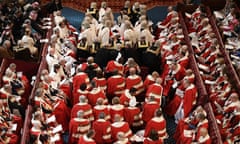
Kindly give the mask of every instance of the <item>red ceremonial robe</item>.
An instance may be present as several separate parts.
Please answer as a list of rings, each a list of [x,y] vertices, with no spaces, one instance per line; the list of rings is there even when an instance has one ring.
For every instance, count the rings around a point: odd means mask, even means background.
[[[90,122],[88,119],[76,118],[72,118],[69,124],[69,144],[74,144],[78,142],[79,137],[85,134],[89,131],[91,127]]]
[[[92,127],[95,132],[95,134],[94,138],[97,144],[103,144],[107,142],[108,143],[112,142],[111,141],[111,124],[110,122],[103,119],[99,119],[93,122],[93,126]]]
[[[148,122],[145,129],[144,137],[148,137],[150,133],[151,130],[154,129],[158,132],[159,138],[159,139],[163,139],[167,137],[166,126],[166,121],[163,116],[159,117],[155,117],[153,118],[149,121]]]

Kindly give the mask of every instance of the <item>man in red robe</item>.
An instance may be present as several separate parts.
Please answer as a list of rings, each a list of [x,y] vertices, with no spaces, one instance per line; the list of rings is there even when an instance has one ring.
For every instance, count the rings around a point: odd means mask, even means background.
[[[68,131],[70,116],[70,111],[66,104],[63,100],[56,100],[53,105],[54,111],[53,109],[53,114],[55,115],[57,123],[62,125],[64,133],[66,131]]]
[[[177,61],[182,67],[187,68],[189,67],[189,61],[188,54],[189,56],[188,51],[188,47],[185,45],[181,46],[181,47],[178,51],[177,56],[176,60],[177,58]]]
[[[94,138],[96,142],[96,143],[100,144],[111,143],[111,124],[110,122],[105,120],[105,116],[106,117],[104,113],[102,111],[99,115],[97,120],[93,122],[93,123],[92,127],[95,132],[95,134]]]
[[[82,83],[80,86],[80,87],[74,95],[73,99],[73,103],[72,104],[74,105],[78,103],[79,101],[79,97],[83,95],[83,96],[87,97],[87,96],[89,92],[87,89],[87,84],[86,83]]]
[[[158,133],[159,139],[163,139],[162,140],[168,137],[168,135],[166,131],[166,121],[162,114],[162,113],[161,109],[157,109],[155,113],[155,116],[149,121],[148,121],[145,129],[144,136],[145,137],[149,136],[150,131],[153,129],[155,129]]]
[[[125,87],[125,78],[121,75],[117,72],[119,71],[115,71],[114,75],[108,78],[107,81],[107,96],[110,102],[114,96],[119,96],[119,98],[124,91]]]
[[[95,77],[91,80],[94,81],[96,83],[97,87],[99,87],[104,91],[106,92],[107,86],[107,80],[104,76],[104,74],[102,70],[100,69],[99,68],[96,72],[96,77]]]
[[[151,95],[149,99],[143,106],[142,120],[146,123],[154,117],[154,114],[157,109],[161,107],[160,106],[159,103],[154,99],[156,98],[152,96]]]
[[[122,132],[118,132],[117,135],[117,141],[113,143],[116,144],[132,144],[129,142],[129,138],[128,138],[124,135],[126,134]]]
[[[88,119],[84,118],[84,111],[81,110],[77,112],[77,117],[71,119],[70,123],[69,124],[69,144],[74,144],[78,142],[79,137],[85,134],[89,131],[91,127],[90,122]]]
[[[156,78],[160,77],[159,76],[159,73],[155,71],[153,72],[152,73],[152,74],[147,75],[147,76],[144,81],[143,86],[144,84],[144,86],[145,91],[148,87],[150,85],[154,83],[155,83]]]
[[[77,112],[80,110],[84,111],[84,118],[86,118],[90,120],[90,121],[94,120],[94,119],[92,111],[92,107],[91,105],[87,103],[87,100],[85,96],[80,96],[80,102],[74,105],[71,111],[71,118],[73,118],[77,117]]]
[[[130,101],[131,100],[135,100],[136,102],[136,96],[135,98],[136,90],[135,88],[129,88],[131,89],[126,89],[122,95],[120,97],[120,103],[123,105],[128,105]]]
[[[177,141],[180,137],[181,134],[183,133],[184,129],[188,129],[189,127],[189,125],[197,125],[197,124],[199,121],[198,117],[200,113],[204,115],[202,117],[205,119],[207,115],[206,111],[204,110],[202,106],[198,106],[189,116],[181,120],[180,120],[178,124],[174,135],[174,139]]]
[[[140,108],[136,107],[136,103],[137,105],[136,101],[132,100],[130,100],[129,105],[128,103],[127,107],[124,108],[124,119],[129,125],[133,131],[134,132],[138,130],[143,124],[143,122],[141,116],[141,112]]]
[[[7,143],[8,144],[14,144],[18,143],[19,138],[16,134],[12,133],[8,133],[7,130],[5,130],[1,129],[1,136],[0,134],[1,139],[0,143],[3,144]]]
[[[183,86],[185,90],[184,89],[184,94],[182,98],[181,103],[179,106],[177,111],[175,115],[176,123],[179,120],[188,116],[192,110],[192,109],[196,104],[196,100],[198,95],[196,86],[189,81],[188,79],[184,79],[183,82]]]
[[[196,117],[190,117],[189,119],[185,119],[184,121],[184,125],[181,129],[177,129],[180,130],[180,136],[176,137],[178,135],[175,135],[176,140],[179,144],[183,142],[186,143],[190,143],[195,141],[199,141],[197,140],[202,139],[202,135],[201,129],[203,128],[208,129],[208,120],[206,119],[206,115],[204,113],[200,112],[201,113],[197,113]]]
[[[185,68],[183,67],[174,60],[170,61],[169,60],[169,65],[168,69],[165,70],[162,75],[163,81],[163,89],[164,87],[163,94],[164,96],[168,96],[169,91],[172,86],[174,82],[175,81],[179,82],[180,81],[184,78],[185,74]]]
[[[128,139],[129,138],[132,136],[132,132],[130,128],[128,123],[124,121],[120,120],[122,119],[120,115],[115,115],[114,119],[114,123],[111,124],[111,130],[112,140],[115,141],[117,140],[117,135],[120,131],[121,132],[125,133],[125,135]]]
[[[185,90],[183,83],[185,81],[181,81],[181,83],[176,85],[178,87],[174,88],[173,87],[171,88],[176,89],[174,93],[172,94],[174,95],[173,99],[169,101],[168,105],[166,105],[165,110],[165,111],[169,116],[173,116],[176,112],[180,104],[181,104],[182,98],[184,94],[184,88]],[[184,79],[188,79],[191,83],[194,83],[195,79],[195,75],[194,75],[192,70],[191,69],[187,69],[189,70],[186,70],[186,77],[185,75]]]
[[[74,98],[77,93],[78,88],[79,89],[81,84],[86,83],[87,85],[87,90],[90,86],[90,81],[88,75],[84,72],[82,71],[80,67],[78,67],[77,70],[77,72],[75,76],[73,76],[73,96]]]
[[[136,88],[136,97],[140,95],[144,90],[143,81],[141,77],[142,76],[137,75],[136,70],[134,67],[131,67],[129,70],[129,75],[126,79],[126,89],[129,89],[133,87]]]
[[[95,140],[93,138],[95,134],[96,133],[92,130],[89,130],[87,133],[87,134],[80,136],[79,139],[78,144],[96,144]]]
[[[95,82],[93,81],[91,82],[92,90],[88,93],[87,98],[88,98],[88,102],[91,106],[95,106],[98,98],[100,98],[104,99],[104,104],[107,104],[108,103],[108,99],[107,101],[105,93],[100,87],[97,87]]]
[[[119,70],[117,71],[121,74],[123,74],[124,70],[124,66],[120,63],[119,62],[114,60],[110,60],[107,64],[106,69],[105,68],[106,73],[110,74],[114,73],[115,70]]]
[[[112,104],[109,111],[112,123],[113,122],[114,122],[115,115],[118,115],[123,121],[124,115],[124,105],[120,104],[120,102],[119,97],[114,97],[112,101]]]
[[[159,104],[160,106],[162,102],[161,103],[162,98],[163,88],[161,84],[162,84],[162,80],[161,78],[157,78],[155,83],[154,83],[150,85],[149,86],[146,93],[146,98],[150,98],[148,97],[153,96],[155,99]]]
[[[94,70],[98,69],[100,67],[94,62],[94,58],[91,56],[87,58],[87,62],[85,62],[81,64],[80,65],[81,70],[85,72],[89,66],[92,66]]]
[[[97,120],[99,116],[100,113],[104,113],[105,115],[105,120],[110,120],[110,114],[109,110],[108,105],[104,105],[104,99],[100,98],[98,98],[97,101],[96,106],[93,107],[93,109],[94,119]]]

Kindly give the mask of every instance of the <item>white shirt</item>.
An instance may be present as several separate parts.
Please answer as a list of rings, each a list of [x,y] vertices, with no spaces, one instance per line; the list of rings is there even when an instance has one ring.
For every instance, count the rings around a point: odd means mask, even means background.
[[[48,53],[46,56],[46,61],[48,65],[48,69],[50,73],[53,69],[54,64],[58,64],[58,59],[56,55],[53,55],[53,56]]]
[[[110,33],[110,29],[108,27],[104,27],[103,29],[99,31],[98,37],[102,45],[109,45]]]

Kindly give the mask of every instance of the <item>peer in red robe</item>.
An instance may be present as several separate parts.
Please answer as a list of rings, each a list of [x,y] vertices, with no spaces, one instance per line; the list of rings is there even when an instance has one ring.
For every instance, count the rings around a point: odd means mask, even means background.
[[[114,73],[115,69],[116,70],[121,74],[123,74],[124,70],[124,66],[120,63],[114,60],[110,60],[107,64],[106,69],[105,67],[105,72],[108,73]]]
[[[97,87],[99,87],[104,91],[106,92],[107,88],[107,80],[104,76],[102,70],[98,69],[100,70],[97,70],[96,75],[96,77],[95,77],[91,80],[95,82]]]
[[[145,91],[146,89],[147,91],[148,86],[154,83],[155,83],[156,78],[159,77],[159,73],[155,71],[150,75],[150,74],[146,76],[146,77],[143,83]]]
[[[16,134],[12,133],[6,133],[3,137],[2,135],[3,141],[4,142],[0,142],[2,144],[6,144],[4,143],[10,144],[14,144],[18,143],[19,139],[19,138]]]
[[[115,141],[117,140],[117,135],[120,131],[121,132],[125,133],[125,135],[128,139],[129,138],[132,136],[132,132],[130,128],[128,123],[124,121],[121,120],[121,116],[119,115],[115,115],[114,119],[114,123],[111,124],[111,130],[112,140]]]
[[[129,75],[126,79],[126,89],[135,88],[136,88],[136,96],[139,96],[144,90],[143,81],[141,77],[142,76],[137,75],[136,73],[136,69],[133,67],[132,66],[129,70]]]
[[[196,117],[192,116],[193,117],[189,117],[189,119],[185,119],[184,122],[184,127],[183,125],[182,129],[177,129],[180,130],[180,136],[178,137],[176,137],[178,135],[175,135],[177,143],[182,143],[182,142],[186,143],[190,143],[196,141],[200,138],[202,133],[201,134],[201,129],[204,128],[204,129],[208,129],[208,120],[206,119],[206,115],[204,113],[200,112],[201,113],[197,113]]]
[[[91,105],[87,103],[87,100],[85,96],[80,96],[80,102],[74,105],[71,111],[71,118],[73,118],[77,117],[77,112],[80,110],[84,111],[84,118],[90,119],[91,122],[93,119],[94,119],[92,110],[92,106]]]
[[[78,144],[96,144],[95,140],[93,138],[95,134],[96,133],[92,130],[89,130],[87,134],[80,136],[79,139]]]
[[[143,125],[143,121],[142,121],[141,117],[140,113],[141,114],[140,108],[136,107],[136,102],[134,102],[130,101],[129,106],[124,108],[124,119],[129,125],[132,129],[133,131],[136,127],[137,128]]]
[[[200,144],[212,144],[212,141],[210,135],[209,137],[208,129],[203,127],[199,128],[200,130],[199,129],[200,133],[200,136],[194,141]]]
[[[53,107],[54,109],[52,113],[55,115],[57,123],[62,125],[63,129],[63,131],[68,131],[70,116],[70,111],[66,104],[63,100],[58,100],[54,103]]]
[[[87,85],[87,90],[90,86],[90,81],[88,75],[79,68],[77,68],[78,71],[76,75],[74,76],[73,77],[72,84],[73,82],[73,92],[72,90],[73,94],[73,96],[74,98],[76,94],[77,96],[77,90],[80,88],[81,84],[86,83]]]
[[[183,81],[183,85],[185,89],[184,94],[182,98],[181,104],[180,105],[175,115],[175,117],[176,121],[177,121],[188,116],[192,110],[193,108],[196,104],[196,102],[198,94],[196,86],[189,81],[188,79],[184,79]]]
[[[182,67],[187,68],[189,67],[189,59],[187,53],[188,52],[181,52],[181,50],[178,54],[177,61]]]
[[[111,143],[112,139],[111,141],[111,124],[110,122],[105,120],[105,116],[106,117],[104,113],[102,112],[98,115],[98,119],[97,120],[93,122],[92,127],[95,132],[94,141],[95,139],[96,143],[100,144]]]
[[[185,90],[183,83],[183,82],[182,80],[180,84],[178,84],[178,85],[175,92],[173,99],[166,105],[165,110],[165,111],[168,115],[173,116],[176,112],[178,108],[181,103],[182,98],[184,94],[184,88]],[[195,81],[195,75],[194,75],[192,70],[191,69],[187,69],[186,72],[186,77],[185,75],[184,79],[187,79],[192,83],[196,82]]]
[[[166,121],[162,114],[162,113],[161,109],[157,109],[155,112],[155,116],[149,121],[147,123],[144,134],[144,137],[148,137],[150,133],[151,130],[154,129],[157,131],[159,138],[159,139],[163,139],[162,140],[168,137],[168,135],[166,129]]]
[[[128,105],[131,99],[132,101],[134,99],[136,102],[136,96],[135,98],[136,90],[135,88],[129,88],[131,89],[126,89],[122,95],[120,97],[120,103],[123,105]]]
[[[74,144],[78,142],[80,136],[84,135],[85,134],[90,130],[91,126],[90,121],[88,119],[84,118],[84,112],[80,110],[79,112],[78,110],[77,116],[76,118],[72,118],[69,124],[69,144]]]
[[[118,140],[113,143],[115,144],[131,144],[128,137],[126,136],[124,132],[118,132],[117,134],[117,138]]]
[[[148,101],[144,103],[146,104],[143,105],[142,120],[146,123],[154,117],[155,112],[159,107],[160,109],[160,106],[158,102],[156,101],[154,97],[150,97]]]
[[[169,91],[172,86],[174,82],[175,81],[179,82],[180,81],[184,78],[185,74],[185,68],[183,67],[179,64],[176,63],[178,62],[173,61],[171,62],[170,63],[169,68],[164,71],[162,75],[163,81],[163,94],[164,96],[168,96]]]
[[[87,90],[87,84],[86,83],[82,83],[80,86],[80,87],[76,92],[74,95],[73,99],[72,103],[73,102],[72,104],[74,105],[80,102],[79,101],[80,96],[84,96],[87,97],[89,92],[89,90]]]
[[[116,114],[117,115],[121,117],[123,120],[124,116],[124,105],[120,104],[120,101],[118,97],[114,97],[112,101],[112,104],[109,111],[110,113],[111,121],[114,122],[114,118]]]
[[[93,108],[96,104],[98,98],[100,98],[104,99],[104,104],[107,104],[108,102],[107,98],[106,97],[105,92],[103,90],[102,91],[100,87],[96,87],[96,85],[95,83],[93,87],[92,85],[93,88],[88,94],[87,96],[88,102]]]
[[[187,130],[192,129],[196,127],[201,120],[203,122],[199,124],[199,126],[203,124],[205,125],[205,121],[207,114],[205,110],[204,110],[202,106],[198,106],[189,116],[179,121],[175,132],[173,136],[177,143],[182,141],[178,139],[182,138],[181,137],[181,136],[184,132],[184,130]],[[206,125],[207,126],[208,126],[208,124]],[[194,127],[191,127],[192,126]]]
[[[119,98],[124,91],[125,89],[125,79],[122,75],[115,73],[116,74],[112,76],[107,79],[107,96],[110,102],[110,100],[115,96],[119,96]]]
[[[146,92],[146,98],[150,98],[148,97],[153,96],[155,99],[159,104],[160,106],[161,104],[162,96],[163,92],[163,88],[161,84],[162,83],[162,79],[161,78],[157,78],[155,83],[154,83],[150,85],[149,86]]]
[[[151,129],[149,135],[149,136],[144,139],[143,144],[163,144],[164,142],[164,140],[163,139],[159,139],[159,137],[158,133],[155,129]]]
[[[98,63],[97,65],[94,61],[94,58],[91,56],[87,58],[87,62],[85,62],[81,64],[80,64],[79,68],[80,66],[81,70],[85,72],[90,65],[91,67],[92,65],[93,69],[95,69],[95,70],[99,68]]]
[[[164,143],[163,140],[159,139],[155,141],[151,140],[153,139],[146,138],[146,140],[145,138],[143,144],[163,144]]]
[[[110,114],[109,110],[108,105],[104,105],[104,99],[100,98],[98,98],[96,106],[93,107],[93,111],[94,119],[97,120],[99,116],[100,113],[104,113],[105,115],[105,120],[110,120]]]

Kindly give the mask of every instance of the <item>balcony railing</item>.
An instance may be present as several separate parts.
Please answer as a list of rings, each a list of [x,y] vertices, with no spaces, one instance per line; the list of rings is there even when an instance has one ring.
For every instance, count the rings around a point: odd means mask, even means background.
[[[175,5],[179,2],[182,2],[182,0],[132,0],[131,3],[132,4],[136,2],[139,2],[141,4],[145,4],[147,7],[147,9],[150,9],[154,7],[159,6]],[[90,5],[90,4],[92,1],[78,0],[62,0],[62,5],[65,7],[69,7],[82,12],[85,12],[86,10]],[[110,8],[111,8],[113,12],[119,12],[122,8],[124,6],[125,0],[105,0]],[[98,7],[100,7],[102,1],[98,0],[96,0],[93,2],[96,2]],[[46,3],[50,1],[48,0],[42,0],[42,3]]]

